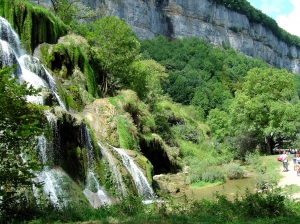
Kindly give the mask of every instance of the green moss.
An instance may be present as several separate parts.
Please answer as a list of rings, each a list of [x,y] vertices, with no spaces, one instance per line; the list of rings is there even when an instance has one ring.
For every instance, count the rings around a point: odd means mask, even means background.
[[[104,164],[99,156],[100,154],[101,156],[101,150],[98,144],[98,141],[96,137],[93,132],[88,123],[86,123],[87,127],[88,128],[91,139],[91,141],[94,151],[95,158],[94,163],[94,171],[99,179],[100,185],[105,185],[105,168]]]
[[[109,102],[114,106],[115,106],[117,110],[121,110],[122,109],[121,104],[120,102],[124,101],[124,96],[120,94],[121,95],[114,96],[116,97],[111,97],[109,98]]]
[[[141,167],[146,171],[146,177],[151,187],[152,183],[152,175],[153,167],[149,160],[146,157],[139,155],[136,160],[136,161],[139,165]]]
[[[131,149],[137,149],[137,139],[135,135],[136,132],[135,127],[131,121],[129,119],[122,115],[119,115],[117,118],[117,130],[119,137],[120,148]]]
[[[67,30],[67,26],[50,12],[45,9],[38,6],[32,3],[22,0],[0,0],[0,15],[8,20],[12,26],[16,31],[20,37],[22,44],[26,51],[31,54],[37,45],[45,42],[48,43],[56,43],[58,38],[66,34]]]
[[[97,85],[94,72],[89,64],[88,58],[86,56],[84,52],[79,45],[86,46],[83,44],[74,44],[67,36],[63,38],[71,42],[66,43],[62,43],[54,45],[45,44],[41,45],[37,53],[42,63],[43,63],[59,77],[56,81],[58,88],[59,93],[64,100],[65,104],[71,107],[76,110],[81,111],[85,105],[93,101],[97,96]],[[64,80],[63,85],[61,80]]]

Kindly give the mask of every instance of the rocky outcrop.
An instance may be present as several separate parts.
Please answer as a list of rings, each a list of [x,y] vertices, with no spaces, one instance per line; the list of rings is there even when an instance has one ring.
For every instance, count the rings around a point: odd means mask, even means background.
[[[210,43],[221,46],[229,46],[247,55],[255,58],[259,58],[273,66],[286,69],[295,73],[300,73],[300,49],[294,46],[288,46],[285,42],[281,41],[267,28],[259,24],[250,23],[246,16],[229,10],[224,5],[218,5],[208,0],[109,0],[105,0],[105,6],[109,15],[114,15],[120,18],[124,18],[133,29],[136,34],[142,39],[147,39],[152,38],[158,35],[163,35],[169,38],[178,38],[194,36],[205,39]],[[93,8],[98,7],[103,7],[100,0],[86,0],[82,1]]]
[[[176,174],[162,174],[153,176],[154,184],[155,186],[156,184],[157,193],[162,196],[163,195],[169,195],[176,198],[183,196],[188,188],[190,184],[189,169],[189,167],[184,167],[183,171],[179,172]]]
[[[27,52],[32,53],[37,46],[42,43],[56,43],[58,38],[66,34],[67,30],[67,26],[63,24],[61,20],[57,19],[52,13],[34,5],[26,1],[20,0],[0,0],[0,16],[5,18],[9,22],[13,25],[15,31],[19,35],[24,48]]]
[[[285,42],[279,41],[277,37],[267,28],[259,24],[251,24],[246,16],[229,10],[224,5],[218,5],[208,0],[138,0],[126,0],[122,1],[112,0],[105,1],[109,9],[109,13],[125,19],[141,39],[152,38],[158,35],[163,35],[170,38],[178,38],[194,36],[205,39],[212,44],[221,46],[225,44],[249,56],[261,59],[273,66],[286,69],[295,73],[300,73],[300,49],[293,46],[288,46]]]

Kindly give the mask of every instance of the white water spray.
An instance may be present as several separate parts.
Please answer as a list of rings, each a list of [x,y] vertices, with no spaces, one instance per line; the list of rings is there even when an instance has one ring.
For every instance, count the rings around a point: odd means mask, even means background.
[[[0,18],[0,38],[1,36],[0,47],[1,53],[0,57],[0,61],[2,66],[12,66],[16,64],[18,65],[15,72],[19,77],[20,82],[25,81],[36,89],[41,88],[47,88],[51,90],[55,96],[60,106],[65,110],[66,110],[65,106],[60,98],[53,78],[46,69],[40,62],[37,58],[24,54],[21,48],[20,40],[18,36],[14,31],[8,21],[1,17]],[[38,104],[43,104],[43,100],[42,96],[28,96],[27,99],[30,103],[31,102]],[[40,74],[45,74],[43,76]]]
[[[100,186],[98,181],[93,171],[94,151],[94,150],[89,132],[86,126],[84,126],[83,134],[84,134],[87,162],[88,168],[88,172],[86,180],[86,184],[85,188],[83,192],[89,201],[89,202],[94,208],[98,208],[102,205],[108,204],[107,205],[112,203],[108,196],[105,192],[104,188]]]
[[[132,158],[125,153],[122,149],[113,147],[121,157],[124,165],[127,169],[129,173],[130,173],[132,177],[138,192],[138,195],[144,198],[145,199],[151,199],[155,198],[155,194],[151,187],[150,186],[146,178],[143,173],[134,162]]]
[[[125,197],[128,194],[124,183],[122,175],[119,170],[117,166],[116,160],[106,147],[99,142],[98,143],[98,144],[101,149],[101,151],[108,162],[110,169],[112,173],[112,178],[113,176],[115,188],[120,190],[121,196]]]

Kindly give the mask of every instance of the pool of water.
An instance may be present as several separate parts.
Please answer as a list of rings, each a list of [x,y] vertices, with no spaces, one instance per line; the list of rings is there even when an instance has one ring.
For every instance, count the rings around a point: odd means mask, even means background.
[[[244,194],[246,189],[249,189],[249,191],[254,193],[255,191],[256,186],[256,182],[254,177],[249,177],[245,178],[236,180],[229,180],[225,183],[221,185],[211,187],[197,188],[190,188],[184,192],[186,196],[189,200],[197,200],[206,199],[210,200],[214,198],[214,194],[217,192],[222,195],[226,195],[228,199],[233,200],[238,192],[240,196],[240,194]]]

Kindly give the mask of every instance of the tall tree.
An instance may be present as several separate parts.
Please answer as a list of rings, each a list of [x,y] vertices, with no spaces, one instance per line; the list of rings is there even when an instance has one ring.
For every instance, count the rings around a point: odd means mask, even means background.
[[[0,216],[2,221],[5,222],[5,217],[12,217],[12,215],[17,213],[18,209],[22,209],[22,202],[27,201],[23,189],[31,189],[33,184],[34,171],[38,169],[39,167],[36,162],[32,159],[36,153],[33,151],[34,137],[38,135],[42,132],[43,125],[45,120],[43,114],[43,110],[41,106],[29,103],[26,100],[27,96],[36,95],[39,91],[34,89],[32,86],[27,87],[27,83],[19,84],[16,78],[12,78],[12,69],[5,67],[0,70],[0,162]]]
[[[140,99],[143,100],[150,105],[150,108],[153,109],[156,103],[161,99],[163,95],[163,91],[161,85],[162,82],[167,82],[168,75],[165,71],[165,68],[154,60],[143,60],[132,63],[130,70],[126,79],[126,87],[127,87],[136,91]]]
[[[103,72],[101,79],[102,86],[102,90],[105,96],[109,86],[113,86],[113,84],[119,79],[120,80],[125,79],[129,69],[129,65],[138,58],[140,45],[138,40],[131,28],[126,24],[126,22],[115,17],[105,17],[92,24],[92,29],[87,33],[87,38],[89,42],[92,47],[93,57],[97,63],[99,63]]]
[[[299,117],[297,114],[297,109],[300,105],[292,105],[289,101],[294,93],[295,89],[294,88],[293,75],[284,70],[280,70],[271,68],[265,69],[253,68],[255,69],[250,70],[245,78],[246,81],[242,84],[242,88],[236,92],[234,100],[230,107],[232,123],[235,127],[256,133],[259,138],[261,143],[266,143],[269,154],[273,154],[274,140],[281,138],[289,138],[295,134],[299,125]]]

